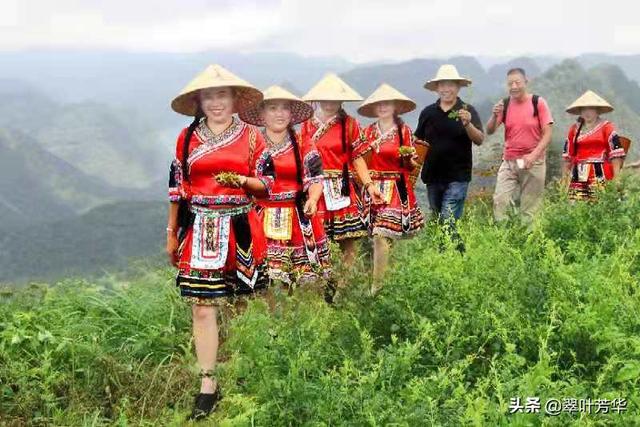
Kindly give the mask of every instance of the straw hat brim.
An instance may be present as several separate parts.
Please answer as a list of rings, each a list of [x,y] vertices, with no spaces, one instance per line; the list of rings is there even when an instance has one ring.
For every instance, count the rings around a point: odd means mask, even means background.
[[[394,102],[396,109],[396,114],[401,115],[413,111],[416,107],[416,103],[410,100],[400,99],[390,99],[388,100],[380,100],[367,104],[361,106],[357,110],[359,114],[365,117],[373,118],[377,117],[375,110],[376,105],[382,102]]]
[[[614,109],[607,101],[596,93],[590,90],[588,90],[583,94],[570,105],[566,109],[565,111],[571,114],[578,115],[580,114],[582,108],[592,108],[597,110],[599,114],[604,114],[613,111]]]
[[[578,106],[572,106],[566,109],[566,112],[570,114],[576,115],[580,115],[581,113],[581,109],[584,108],[593,108],[597,110],[599,115],[600,114],[605,114],[614,111],[614,108],[611,106],[597,106],[582,105]]]
[[[265,103],[272,101],[286,101],[290,103],[291,115],[291,124],[294,125],[304,122],[312,116],[314,112],[313,108],[308,104],[306,102],[284,98],[275,98],[262,101],[248,109],[245,110],[239,114],[240,119],[247,123],[257,126],[264,127],[265,124],[261,117],[261,110]]]
[[[458,83],[462,87],[467,87],[473,83],[470,79],[462,78],[443,78],[441,79],[433,79],[428,81],[424,84],[424,88],[431,91],[437,91],[437,87],[439,82],[444,81],[454,81]]]
[[[262,101],[263,96],[261,91],[253,87],[240,85],[214,84],[208,84],[194,89],[188,92],[181,94],[174,99],[171,104],[171,108],[178,113],[188,116],[195,116],[199,105],[198,93],[204,89],[229,87],[234,89],[236,94],[234,101],[234,113],[239,113],[253,106]]]

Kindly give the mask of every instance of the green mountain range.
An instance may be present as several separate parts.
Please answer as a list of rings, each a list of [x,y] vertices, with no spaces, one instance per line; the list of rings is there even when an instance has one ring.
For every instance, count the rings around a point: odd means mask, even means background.
[[[145,188],[157,177],[160,170],[158,166],[167,150],[158,139],[155,129],[134,110],[123,110],[98,102],[88,101],[72,104],[61,104],[52,100],[43,92],[23,83],[11,81],[0,81],[0,95],[4,99],[0,106],[0,129],[11,130],[29,135],[42,148],[59,158],[66,161],[88,175],[102,180],[111,185],[126,188]]]
[[[55,279],[70,276],[81,276],[99,273],[107,269],[126,269],[133,259],[158,259],[162,261],[167,207],[164,202],[121,202],[99,206],[81,215],[52,222],[45,222],[7,229],[0,233],[0,283],[17,282],[45,279]]]

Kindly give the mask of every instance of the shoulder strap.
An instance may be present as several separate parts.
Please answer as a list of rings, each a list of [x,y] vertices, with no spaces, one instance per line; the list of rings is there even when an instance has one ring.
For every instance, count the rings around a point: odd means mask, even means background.
[[[538,119],[538,123],[541,130],[542,128],[542,124],[540,120],[539,112],[538,108],[539,100],[539,95],[534,94],[532,97],[533,111],[533,115]]]
[[[503,105],[504,105],[502,117],[502,121],[503,125],[506,125],[507,110],[509,105],[510,99],[510,97],[505,97],[507,98],[503,98]]]
[[[533,113],[534,117],[539,117],[538,105],[539,101],[539,95],[534,95],[536,94],[532,95]]]

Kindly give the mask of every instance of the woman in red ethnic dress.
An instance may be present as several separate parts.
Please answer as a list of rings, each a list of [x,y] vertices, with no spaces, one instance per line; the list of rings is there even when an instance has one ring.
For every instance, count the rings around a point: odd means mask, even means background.
[[[381,194],[371,183],[366,163],[362,157],[367,148],[357,120],[346,113],[342,107],[342,102],[363,100],[360,96],[335,74],[329,73],[302,98],[308,102],[318,102],[319,106],[314,115],[302,125],[301,134],[303,142],[310,141],[314,142],[320,154],[324,171],[323,196],[320,200],[319,209],[324,218],[325,229],[328,236],[338,243],[343,253],[345,264],[349,265],[354,262],[356,251],[356,239],[367,236],[367,231],[362,219],[362,202],[354,182],[353,171],[358,175],[365,189],[377,204],[381,201]]]
[[[250,124],[264,127],[264,134],[269,153],[273,161],[275,173],[275,181],[268,199],[259,200],[267,243],[267,258],[270,277],[290,285],[320,278],[328,279],[330,260],[329,247],[321,216],[316,215],[318,202],[322,194],[323,171],[320,156],[312,140],[301,141],[293,126],[306,120],[313,114],[313,108],[309,105],[281,87],[273,86],[265,90],[263,103],[240,114],[240,118]]]
[[[183,130],[178,138],[175,158],[172,164],[169,185],[170,210],[167,231],[167,251],[173,264],[179,268],[176,281],[185,300],[192,305],[194,343],[201,374],[201,386],[190,419],[202,419],[214,410],[221,396],[214,375],[218,345],[217,306],[229,298],[251,294],[266,287],[268,281],[265,270],[266,242],[258,215],[252,207],[252,196],[266,196],[273,183],[273,165],[266,151],[263,137],[257,128],[246,124],[232,115],[261,101],[262,93],[217,64],[208,67],[185,87],[171,105],[176,112],[195,118],[189,127]]]
[[[417,167],[415,149],[412,139],[412,131],[399,116],[415,109],[416,105],[413,101],[387,84],[383,84],[358,108],[358,114],[378,119],[364,129],[364,136],[371,151],[366,156],[373,184],[382,193],[383,204],[372,204],[370,199],[365,195],[364,212],[365,223],[373,237],[373,276],[372,295],[379,291],[388,263],[389,252],[392,240],[413,235],[422,228],[424,221],[423,214],[418,206],[415,194],[409,178],[412,171]]]
[[[603,185],[605,181],[613,179],[620,171],[625,153],[613,123],[607,120],[601,119],[599,115],[613,111],[613,107],[608,102],[592,91],[587,91],[570,106],[565,110],[571,114],[579,115],[578,122],[570,127],[564,147],[563,154],[567,171],[570,175],[569,194],[570,199],[575,200],[593,199],[595,195],[595,189]]]

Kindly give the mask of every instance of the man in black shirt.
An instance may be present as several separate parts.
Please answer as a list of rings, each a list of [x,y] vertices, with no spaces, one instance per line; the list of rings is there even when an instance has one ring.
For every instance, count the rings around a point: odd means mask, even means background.
[[[439,93],[439,98],[435,103],[428,106],[421,112],[415,132],[416,137],[427,142],[432,146],[421,172],[421,179],[427,186],[429,202],[432,211],[442,220],[458,220],[462,214],[472,170],[472,143],[479,145],[484,141],[482,122],[474,107],[464,102],[457,96],[461,87],[470,85],[471,81],[460,76],[454,65],[443,65],[438,71],[436,77],[425,84],[425,88]]]

